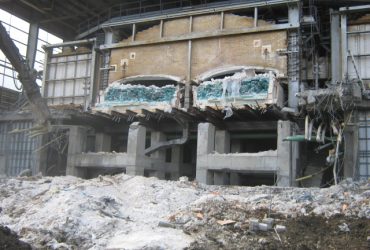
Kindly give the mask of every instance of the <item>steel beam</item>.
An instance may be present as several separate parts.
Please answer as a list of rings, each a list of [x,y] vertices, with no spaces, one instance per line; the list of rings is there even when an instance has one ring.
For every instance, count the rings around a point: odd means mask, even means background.
[[[38,41],[39,25],[36,23],[30,23],[29,30],[29,32],[27,46],[26,58],[31,69],[34,68],[35,58],[36,58],[37,46]]]
[[[331,70],[332,84],[334,84],[339,81],[341,80],[341,66],[342,66],[340,62],[341,57],[340,56],[341,51],[340,48],[340,17],[339,13],[331,11]]]

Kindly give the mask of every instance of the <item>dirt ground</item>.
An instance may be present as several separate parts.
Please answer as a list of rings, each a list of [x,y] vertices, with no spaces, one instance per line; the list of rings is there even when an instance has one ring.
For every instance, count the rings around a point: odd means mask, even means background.
[[[24,242],[19,240],[17,235],[8,228],[0,225],[0,249],[9,250],[25,250],[32,249],[30,245]]]
[[[370,220],[363,218],[352,218],[341,215],[334,216],[329,219],[321,216],[310,215],[293,218],[286,218],[285,215],[271,213],[270,217],[275,219],[275,223],[286,226],[286,232],[278,233],[272,230],[266,232],[260,231],[255,232],[249,230],[249,218],[255,218],[261,220],[266,217],[270,212],[266,209],[259,210],[251,212],[243,210],[243,207],[236,204],[226,204],[222,202],[219,204],[213,203],[205,205],[198,214],[199,217],[208,218],[207,223],[193,223],[189,226],[183,228],[184,232],[193,236],[196,240],[190,245],[189,250],[202,249],[278,249],[308,250],[313,249],[370,249],[366,239],[370,234]],[[236,221],[227,225],[219,225],[216,221],[231,220]],[[345,222],[349,230],[348,232],[341,230],[339,226],[343,225]]]

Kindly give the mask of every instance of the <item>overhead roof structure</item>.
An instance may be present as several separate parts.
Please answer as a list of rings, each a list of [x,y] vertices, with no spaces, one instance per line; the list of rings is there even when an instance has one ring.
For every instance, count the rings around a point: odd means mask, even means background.
[[[252,2],[265,2],[267,5],[269,1],[263,0],[195,0],[114,0],[0,0],[0,8],[31,23],[34,22],[39,23],[40,27],[48,32],[58,36],[65,40],[72,40],[85,31],[108,20],[113,17],[146,13],[147,12],[179,8],[181,9],[196,6],[218,3],[237,2],[241,3]],[[320,0],[320,4],[329,4],[335,7],[341,7],[346,5],[361,4],[368,2],[368,0],[339,0],[335,1],[325,0]]]

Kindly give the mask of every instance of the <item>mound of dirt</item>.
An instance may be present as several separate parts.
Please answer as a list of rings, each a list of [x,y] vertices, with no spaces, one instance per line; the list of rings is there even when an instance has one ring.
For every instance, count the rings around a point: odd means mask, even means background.
[[[187,250],[204,249],[264,249],[268,250],[277,249],[293,249],[298,250],[321,249],[368,249],[367,237],[370,233],[370,220],[366,218],[347,217],[343,215],[337,215],[330,218],[315,215],[301,216],[294,218],[289,218],[285,215],[277,213],[272,213],[267,209],[259,209],[254,211],[246,210],[245,206],[239,202],[213,201],[201,205],[193,211],[194,215],[192,218],[187,217],[187,221],[183,226],[183,231],[196,239]],[[278,224],[286,227],[286,231],[278,233],[273,229],[265,231],[251,231],[249,227],[249,219],[254,218],[260,221],[268,216],[274,219],[274,224]],[[179,219],[175,217],[174,220]]]
[[[24,242],[19,240],[18,236],[8,228],[0,225],[0,249],[9,250],[30,250],[32,249],[30,245]]]

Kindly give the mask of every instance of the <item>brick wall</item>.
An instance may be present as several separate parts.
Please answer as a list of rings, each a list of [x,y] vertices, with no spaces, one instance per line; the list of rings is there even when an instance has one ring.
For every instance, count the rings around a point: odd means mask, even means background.
[[[192,41],[192,48],[191,79],[195,79],[199,75],[210,70],[221,67],[232,66],[253,66],[274,68],[285,74],[287,66],[286,57],[277,55],[276,50],[287,48],[287,36],[286,31],[273,31],[256,33],[198,39]],[[112,50],[111,55],[111,65],[117,64],[117,71],[110,73],[109,83],[128,76],[158,74],[173,75],[185,79],[188,71],[188,41],[173,42],[117,48]],[[220,29],[221,19],[220,15],[213,14],[193,17],[192,33],[197,33],[217,31]],[[180,37],[189,33],[190,28],[190,17],[164,21],[163,30],[163,37]],[[231,14],[225,14],[224,19],[224,30],[228,30],[253,27],[253,19]],[[137,33],[135,37],[135,41],[156,41],[160,40],[160,26],[156,25],[148,29]],[[262,20],[258,20],[258,27],[273,25]],[[127,59],[128,63],[125,68],[120,66],[121,59]],[[128,44],[132,41],[131,37],[121,42],[122,45]]]

